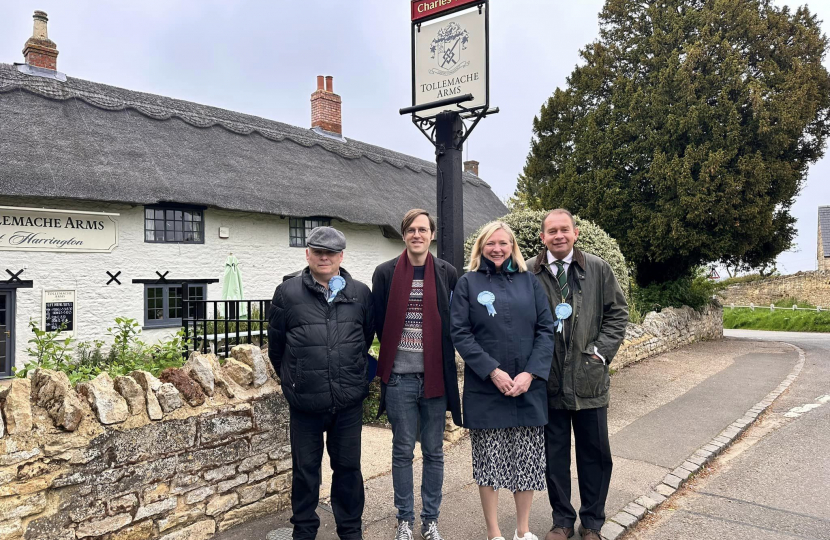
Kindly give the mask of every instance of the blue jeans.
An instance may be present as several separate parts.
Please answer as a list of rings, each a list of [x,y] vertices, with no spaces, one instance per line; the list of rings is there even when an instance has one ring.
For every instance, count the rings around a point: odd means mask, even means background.
[[[392,473],[394,492],[394,503],[398,511],[397,519],[414,523],[414,494],[413,467],[414,449],[420,420],[420,438],[423,461],[422,483],[421,488],[422,506],[421,521],[432,521],[438,519],[441,502],[444,470],[443,437],[447,405],[446,396],[425,399],[423,374],[392,374],[386,386],[386,407],[393,434]]]

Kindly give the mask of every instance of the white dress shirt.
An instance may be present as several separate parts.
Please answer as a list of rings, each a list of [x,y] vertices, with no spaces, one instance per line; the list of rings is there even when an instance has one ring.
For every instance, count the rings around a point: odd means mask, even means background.
[[[558,269],[554,262],[558,259],[549,251],[547,251],[547,260],[551,270],[554,276],[556,276]],[[568,255],[563,259],[561,259],[563,263],[563,267],[566,275],[573,258],[573,248]]]
[[[563,266],[566,276],[571,263],[573,259],[573,248],[568,255],[563,259],[558,259],[549,251],[547,251],[547,260],[551,271],[555,278],[558,271],[558,268],[554,261],[560,260],[564,263]],[[594,349],[594,353],[605,365],[606,361],[605,358],[599,353],[597,348],[595,345]]]

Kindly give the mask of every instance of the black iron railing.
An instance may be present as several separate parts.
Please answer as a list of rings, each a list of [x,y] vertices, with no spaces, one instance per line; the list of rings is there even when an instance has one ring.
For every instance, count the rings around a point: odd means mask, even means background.
[[[233,346],[241,344],[255,344],[261,347],[267,342],[268,314],[270,300],[243,300],[239,301],[223,300],[194,300],[184,299],[184,316],[182,322],[186,347],[183,353],[186,357],[190,351],[196,350],[206,354],[212,352],[218,356],[228,357]]]

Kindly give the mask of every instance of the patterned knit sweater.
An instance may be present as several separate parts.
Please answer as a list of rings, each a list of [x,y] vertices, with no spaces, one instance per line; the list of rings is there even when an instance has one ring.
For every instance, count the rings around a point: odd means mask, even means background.
[[[425,266],[414,266],[414,276],[400,341],[392,369],[393,373],[424,373],[423,345],[423,327],[422,323],[423,311],[424,278]]]

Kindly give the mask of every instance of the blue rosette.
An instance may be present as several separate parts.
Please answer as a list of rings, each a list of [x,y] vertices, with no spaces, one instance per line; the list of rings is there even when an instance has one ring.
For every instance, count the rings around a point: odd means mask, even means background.
[[[327,300],[330,304],[334,300],[338,293],[344,289],[346,285],[345,279],[341,276],[338,275],[331,278],[328,284],[329,292],[330,290],[329,296]]]
[[[562,333],[564,326],[564,320],[570,317],[573,313],[573,309],[571,305],[567,303],[559,303],[555,308],[555,315],[557,319],[557,331]]]
[[[486,307],[488,311],[489,316],[494,317],[497,313],[493,305],[495,301],[495,296],[492,292],[488,291],[482,291],[477,298],[478,302]]]

